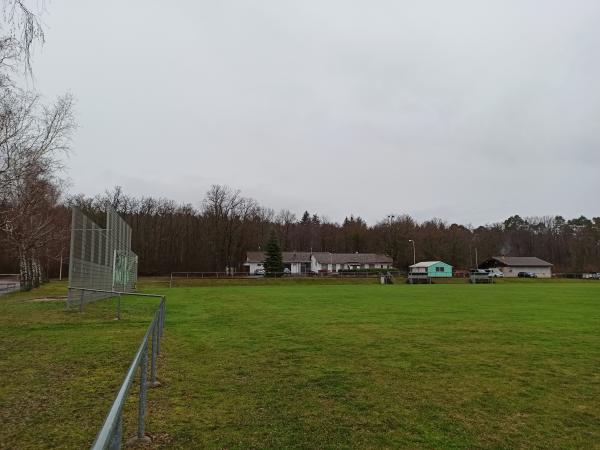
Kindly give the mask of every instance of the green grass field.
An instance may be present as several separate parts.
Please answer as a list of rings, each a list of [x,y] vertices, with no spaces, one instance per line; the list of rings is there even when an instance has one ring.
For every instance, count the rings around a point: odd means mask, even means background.
[[[600,282],[534,282],[471,286],[466,284],[408,286],[404,285],[348,284],[330,285],[281,283],[265,286],[234,286],[165,288],[161,283],[145,284],[143,290],[167,294],[167,321],[158,374],[164,386],[150,391],[147,431],[154,439],[154,448],[600,448]],[[156,301],[136,297],[124,302],[123,321],[113,321],[114,300],[91,304],[83,314],[65,310],[62,302],[34,302],[27,299],[64,293],[64,284],[52,283],[35,292],[0,298],[0,448],[86,448],[93,441],[150,319]],[[133,419],[137,392],[134,385],[127,409],[126,436],[134,433]]]

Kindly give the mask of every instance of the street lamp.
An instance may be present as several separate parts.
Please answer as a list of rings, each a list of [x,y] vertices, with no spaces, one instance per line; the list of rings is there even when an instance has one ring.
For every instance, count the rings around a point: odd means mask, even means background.
[[[413,253],[413,264],[416,264],[416,257],[415,244],[414,240],[410,239],[408,242],[412,243]]]

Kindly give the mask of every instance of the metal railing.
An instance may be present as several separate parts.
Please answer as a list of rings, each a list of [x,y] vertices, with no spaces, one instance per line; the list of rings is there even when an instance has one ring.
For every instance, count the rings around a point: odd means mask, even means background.
[[[395,276],[400,276],[405,274],[396,270],[386,269],[375,269],[371,270],[357,270],[329,271],[324,270],[317,272],[310,271],[299,273],[284,272],[269,274],[273,277],[284,278],[312,278],[319,277],[342,278],[378,278],[383,274],[389,273]],[[188,281],[202,279],[260,279],[265,277],[265,273],[234,272],[236,273],[226,272],[170,272],[169,287],[174,287],[176,281]]]
[[[20,289],[20,274],[0,274],[0,295],[16,291]]]
[[[494,284],[495,277],[491,276],[487,273],[483,274],[477,273],[472,273],[469,277],[469,282],[472,284]]]
[[[175,278],[186,279],[201,279],[206,278],[210,279],[217,278],[247,278],[249,273],[243,272],[193,272],[171,272],[169,284],[171,288],[173,285],[173,281]]]
[[[119,306],[121,296],[126,295],[159,298],[160,302],[151,322],[147,329],[107,416],[91,448],[95,450],[112,449],[120,449],[123,442],[123,411],[126,399],[139,367],[139,386],[140,384],[137,419],[137,431],[135,436],[126,442],[131,445],[137,442],[149,442],[150,438],[145,433],[145,419],[148,388],[160,386],[157,377],[157,358],[160,353],[160,342],[163,334],[166,308],[166,296],[151,294],[141,294],[83,288],[72,287],[68,289],[100,293],[111,294],[119,297]],[[148,348],[151,339],[150,380],[148,383]],[[83,302],[79,308],[82,310]]]
[[[20,283],[18,282],[9,282],[11,283],[4,282],[0,282],[0,295],[3,294],[12,292],[16,291],[20,289]]]
[[[553,273],[552,276],[554,278],[562,278],[581,279],[585,279],[600,280],[600,272],[578,272],[576,273]]]
[[[16,273],[17,274],[0,274],[0,279],[7,278],[8,278],[15,281],[19,281],[20,277],[20,274]]]

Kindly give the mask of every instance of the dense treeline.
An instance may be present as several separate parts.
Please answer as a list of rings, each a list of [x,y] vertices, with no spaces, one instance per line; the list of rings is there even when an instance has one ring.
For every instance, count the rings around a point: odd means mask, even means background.
[[[389,216],[369,227],[360,217],[348,217],[341,223],[333,223],[307,211],[299,217],[286,209],[277,213],[225,186],[213,186],[206,194],[199,208],[165,199],[135,198],[125,195],[119,187],[94,198],[79,196],[70,198],[63,204],[55,207],[62,224],[68,223],[68,205],[78,205],[102,225],[106,205],[114,206],[133,228],[133,248],[140,258],[140,274],[167,274],[172,271],[224,271],[226,267],[241,269],[247,251],[265,247],[271,228],[277,230],[283,250],[350,252],[381,252],[392,256],[397,267],[404,268],[413,261],[411,238],[415,241],[416,260],[443,260],[460,269],[475,266],[476,248],[479,262],[492,255],[537,256],[553,263],[557,272],[600,271],[600,217],[589,219],[583,217],[567,220],[559,216],[524,218],[514,216],[501,223],[473,228],[436,219],[419,223],[407,215]],[[68,249],[63,239],[56,242],[43,261],[53,276],[57,275],[59,255]],[[15,270],[14,261],[4,256],[0,262],[3,271]]]

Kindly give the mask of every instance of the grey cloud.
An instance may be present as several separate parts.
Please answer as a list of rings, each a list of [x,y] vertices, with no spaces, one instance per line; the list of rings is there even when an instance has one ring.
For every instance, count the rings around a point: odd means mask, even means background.
[[[196,203],[211,183],[230,184],[272,208],[308,209],[341,221],[346,214],[359,214],[373,222],[390,213],[407,212],[423,220],[435,216],[462,223],[486,223],[514,214],[598,215],[598,210],[584,193],[600,191],[599,123],[600,115],[600,60],[596,57],[600,46],[600,4],[596,1],[422,1],[335,1],[103,2],[95,4],[56,0],[49,5],[47,43],[35,60],[37,87],[49,97],[69,89],[77,96],[80,128],[74,142],[75,154],[68,162],[74,190],[93,194],[118,183],[130,193],[160,195]]]

